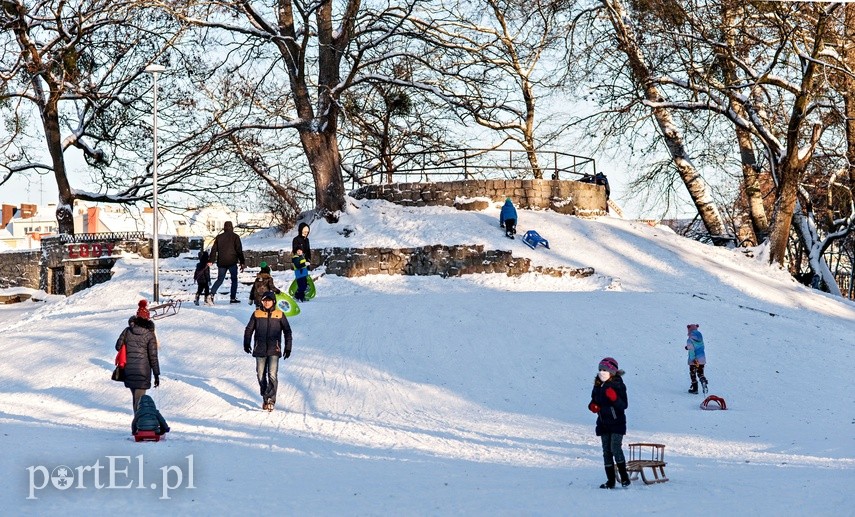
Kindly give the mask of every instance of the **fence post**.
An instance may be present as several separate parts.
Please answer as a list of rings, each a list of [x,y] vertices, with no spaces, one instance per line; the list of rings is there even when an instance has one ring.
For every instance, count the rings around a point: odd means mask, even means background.
[[[464,180],[468,180],[468,155],[466,151],[466,150],[463,151],[464,167]]]

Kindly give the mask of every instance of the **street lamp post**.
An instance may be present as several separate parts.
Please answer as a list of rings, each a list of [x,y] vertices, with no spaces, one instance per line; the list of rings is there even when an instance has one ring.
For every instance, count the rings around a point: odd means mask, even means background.
[[[153,80],[153,162],[152,166],[153,188],[153,268],[154,272],[153,293],[153,302],[159,302],[159,242],[158,219],[158,177],[157,173],[158,163],[158,140],[157,127],[158,129],[157,81],[158,73],[167,70],[163,65],[151,64],[145,68],[145,72],[152,74]]]

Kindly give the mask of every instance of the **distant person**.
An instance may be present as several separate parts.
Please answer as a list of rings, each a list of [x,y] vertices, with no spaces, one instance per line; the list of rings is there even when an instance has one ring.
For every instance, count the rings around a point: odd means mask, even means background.
[[[500,211],[500,225],[504,230],[507,237],[512,238],[516,234],[517,214],[516,210],[510,197],[507,197]]]
[[[272,291],[277,294],[281,292],[278,288],[275,287],[273,278],[271,274],[271,270],[267,263],[263,261],[260,264],[260,271],[257,275],[250,292],[249,302],[250,304],[254,303],[257,310],[262,308],[261,298],[264,293],[268,291]]]
[[[607,482],[599,486],[603,489],[611,489],[615,487],[616,479],[616,466],[620,475],[621,485],[625,487],[631,484],[626,468],[626,462],[622,447],[622,441],[626,431],[626,420],[625,411],[628,407],[627,389],[621,377],[625,372],[619,369],[617,361],[609,356],[600,361],[598,368],[598,374],[595,380],[588,409],[598,415],[596,423],[596,435],[601,437],[605,470],[607,475]]]
[[[241,303],[237,298],[238,274],[238,266],[242,273],[245,268],[245,261],[240,238],[234,231],[232,221],[225,221],[223,231],[216,237],[211,249],[208,265],[212,266],[215,261],[218,267],[218,273],[216,281],[211,289],[211,302],[213,303],[214,297],[218,294],[218,290],[224,281],[226,272],[229,272],[231,280],[230,303]]]
[[[688,392],[694,394],[698,394],[698,380],[699,378],[704,393],[708,393],[708,384],[707,379],[704,374],[704,370],[706,361],[705,357],[703,336],[698,329],[700,324],[688,324],[687,329],[688,338],[684,347],[688,352],[688,361],[691,384]]]
[[[197,289],[194,300],[195,305],[200,305],[199,300],[201,295],[204,294],[204,302],[207,306],[212,304],[210,293],[210,283],[211,279],[210,272],[210,267],[208,263],[209,257],[209,253],[202,249],[198,254],[198,258],[199,262],[197,263],[194,274],[194,280],[197,285]]]
[[[298,249],[303,250],[303,255],[307,262],[311,263],[311,249],[310,242],[308,237],[310,232],[310,226],[305,223],[300,223],[298,227],[298,233],[292,241],[292,255],[296,254]]]
[[[123,343],[126,347],[127,362],[126,360],[124,385],[131,390],[134,413],[137,411],[141,397],[152,387],[151,376],[154,375],[154,387],[158,388],[160,371],[158,357],[158,349],[154,323],[150,319],[146,300],[140,300],[136,316],[131,318],[128,322],[128,327],[123,331],[118,340],[115,347],[118,352]]]
[[[158,410],[152,398],[148,395],[143,395],[140,400],[131,425],[133,435],[137,435],[139,431],[152,431],[159,436],[169,432],[170,428],[164,418]]]
[[[263,399],[262,409],[272,411],[275,405],[278,387],[278,362],[280,357],[286,359],[290,357],[292,346],[292,334],[290,326],[284,314],[275,304],[275,292],[269,291],[261,296],[262,308],[254,311],[245,329],[244,338],[244,351],[253,355],[256,359],[256,369],[260,392]],[[254,348],[250,348],[254,336]]]
[[[599,171],[594,177],[594,181],[593,181],[596,185],[600,185],[604,187],[606,196],[606,200],[608,201],[610,196],[610,189],[608,180],[605,174]]]
[[[294,270],[297,284],[297,290],[295,293],[295,299],[302,302],[306,302],[306,292],[308,287],[309,263],[304,256],[302,248],[298,248],[292,258],[292,266]]]

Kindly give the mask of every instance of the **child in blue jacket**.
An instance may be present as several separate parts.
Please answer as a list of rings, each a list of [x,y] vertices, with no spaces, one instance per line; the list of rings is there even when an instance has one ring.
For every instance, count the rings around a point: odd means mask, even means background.
[[[299,301],[304,302],[306,301],[305,296],[307,290],[308,282],[307,278],[309,273],[308,268],[309,264],[303,254],[303,250],[298,248],[292,258],[292,263],[294,270],[298,288],[295,294],[295,298]]]
[[[163,435],[171,430],[164,418],[158,410],[152,398],[148,395],[143,395],[140,399],[138,408],[135,412],[132,424],[132,434],[137,435],[138,431],[154,431],[156,435]]]
[[[688,338],[684,347],[688,352],[688,362],[690,375],[691,385],[688,392],[694,394],[698,394],[698,380],[700,380],[703,392],[708,393],[708,384],[707,379],[704,374],[704,369],[706,361],[705,357],[703,337],[699,330],[699,324],[689,324],[687,327]]]
[[[500,214],[500,227],[504,228],[507,237],[512,238],[516,232],[517,214],[516,210],[510,197],[507,197],[504,204],[501,209]]]

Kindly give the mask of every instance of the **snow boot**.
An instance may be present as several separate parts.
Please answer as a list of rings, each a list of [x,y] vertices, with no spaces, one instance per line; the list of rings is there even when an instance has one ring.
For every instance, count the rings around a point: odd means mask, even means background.
[[[701,378],[700,380],[702,388],[702,392],[705,394],[709,393],[708,392],[708,386],[707,379],[705,378]]]
[[[205,305],[209,306],[213,306],[214,304],[214,295],[210,295],[205,297]]]
[[[614,489],[616,480],[615,475],[615,468],[613,464],[609,466],[605,466],[605,470],[607,475],[607,482],[602,484],[601,484],[599,488],[604,489]]]
[[[698,393],[698,386],[697,382],[693,382],[690,387],[687,393],[696,394]]]
[[[628,487],[631,483],[629,475],[626,469],[626,463],[618,463],[616,464],[620,477],[621,487]]]
[[[231,298],[230,301],[230,303],[234,304],[238,304],[241,303],[240,300],[239,300],[235,298]]]
[[[201,304],[199,303],[200,295],[198,294],[196,294],[194,299],[194,303],[197,307],[198,306]]]

